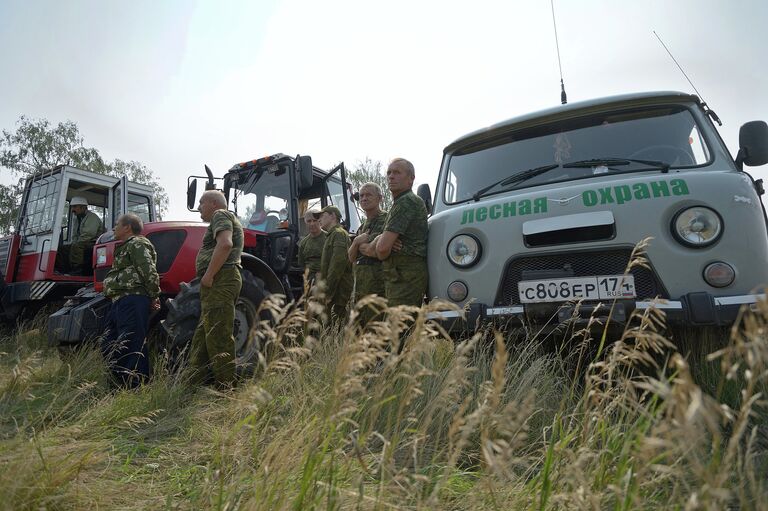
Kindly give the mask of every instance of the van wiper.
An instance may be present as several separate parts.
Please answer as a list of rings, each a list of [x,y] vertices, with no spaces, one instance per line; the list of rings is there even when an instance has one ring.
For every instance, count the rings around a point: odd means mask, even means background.
[[[513,174],[489,185],[477,191],[472,196],[473,200],[478,201],[487,192],[497,186],[505,187],[525,181],[554,169],[560,166],[559,164],[550,164],[544,166],[536,167]]]
[[[625,158],[599,158],[597,159],[589,159],[566,163],[563,164],[563,168],[586,168],[600,166],[605,166],[609,168],[612,166],[623,166],[635,163],[645,165],[650,168],[646,170],[661,170],[662,173],[667,173],[670,167],[669,163],[653,160],[649,160]]]

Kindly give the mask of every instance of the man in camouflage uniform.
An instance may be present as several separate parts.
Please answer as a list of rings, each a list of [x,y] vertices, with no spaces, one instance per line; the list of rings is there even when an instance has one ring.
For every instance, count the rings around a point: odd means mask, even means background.
[[[350,246],[349,236],[347,232],[339,223],[341,219],[341,213],[338,207],[330,205],[322,209],[317,216],[323,229],[328,233],[323,249],[321,260],[320,278],[325,281],[325,290],[326,308],[329,320],[346,320],[347,306],[351,295],[353,284],[353,276],[351,264],[347,257],[347,252]]]
[[[241,256],[244,240],[242,227],[235,214],[227,210],[225,196],[218,190],[208,190],[201,196],[198,207],[202,220],[209,223],[196,259],[196,270],[200,283],[201,316],[192,341],[190,364],[196,369],[194,380],[200,382],[208,380],[210,370],[219,386],[232,386],[235,382],[235,346],[233,334],[235,307],[242,285],[241,270]]]
[[[355,301],[370,294],[375,294],[383,298],[385,294],[384,278],[381,261],[377,257],[371,241],[383,232],[384,225],[387,213],[379,208],[383,197],[381,189],[376,183],[369,182],[361,186],[359,193],[359,202],[366,215],[366,219],[352,243],[348,252],[349,260],[354,264],[355,286]],[[369,309],[361,312],[363,325],[374,317]]]
[[[88,202],[84,197],[74,196],[70,201],[70,207],[73,214],[73,220],[70,229],[70,244],[62,246],[57,255],[57,266],[72,274],[91,274],[92,269],[85,267],[86,254],[91,252],[98,236],[105,232],[102,222],[96,213],[88,210]]]
[[[424,202],[411,191],[415,177],[414,166],[407,160],[398,157],[390,163],[387,172],[388,185],[393,197],[393,204],[387,216],[383,232],[377,239],[375,244],[377,257],[384,262],[385,290],[389,306],[406,305],[421,306],[427,290],[428,274],[426,258],[427,254],[427,212]],[[401,248],[397,251],[396,244],[401,241]]]
[[[123,386],[131,388],[137,386],[148,378],[150,372],[148,352],[145,340],[147,331],[150,309],[156,310],[160,309],[159,294],[159,278],[156,268],[156,252],[150,241],[140,234],[143,229],[142,220],[137,216],[129,213],[119,217],[114,229],[114,239],[124,242],[115,249],[113,263],[103,282],[105,296],[112,302],[107,318],[107,327],[101,346],[103,355],[108,362],[117,381]]]
[[[305,237],[301,239],[298,245],[299,250],[298,255],[299,265],[306,270],[309,270],[306,285],[311,285],[314,281],[316,276],[320,271],[322,253],[327,234],[321,227],[319,221],[316,217],[320,212],[317,210],[308,210],[304,215],[304,220],[310,233]]]

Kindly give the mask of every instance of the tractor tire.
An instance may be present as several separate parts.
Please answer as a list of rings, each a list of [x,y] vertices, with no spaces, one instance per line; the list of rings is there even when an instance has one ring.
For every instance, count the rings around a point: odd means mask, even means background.
[[[233,334],[235,341],[235,351],[239,372],[253,364],[258,354],[258,347],[249,342],[251,330],[257,326],[259,320],[264,318],[265,313],[257,314],[260,304],[269,293],[265,289],[264,282],[247,270],[241,270],[242,286],[235,308],[235,318],[233,328]],[[188,354],[193,336],[201,315],[199,278],[195,278],[189,284],[181,283],[179,295],[167,301],[168,312],[166,317],[161,323],[168,336],[168,349],[171,359],[175,360],[181,355]]]

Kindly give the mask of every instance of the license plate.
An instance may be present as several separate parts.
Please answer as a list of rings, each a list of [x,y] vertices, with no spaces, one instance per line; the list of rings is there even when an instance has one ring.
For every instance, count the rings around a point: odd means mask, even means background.
[[[633,275],[611,275],[606,276],[578,277],[574,278],[522,281],[518,283],[519,297],[521,303],[533,303],[562,302],[572,300],[607,300],[631,298],[636,297]]]

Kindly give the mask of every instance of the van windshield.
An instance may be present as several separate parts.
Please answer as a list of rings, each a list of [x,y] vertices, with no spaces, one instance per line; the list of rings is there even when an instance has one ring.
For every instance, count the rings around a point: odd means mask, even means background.
[[[604,174],[642,172],[695,167],[709,163],[711,153],[690,111],[680,105],[595,114],[520,130],[458,150],[448,156],[445,189],[445,203],[454,204],[505,191],[585,178],[599,177]]]

